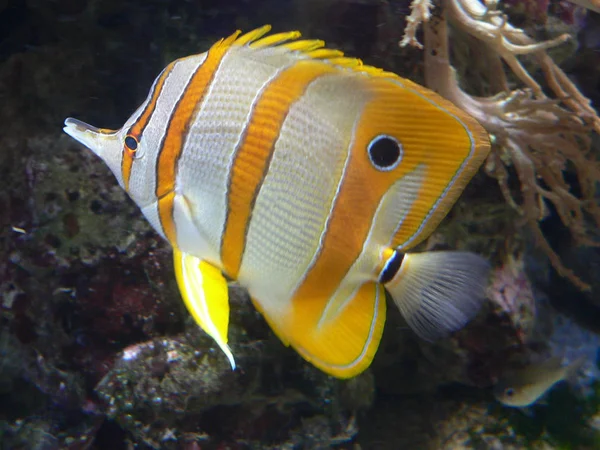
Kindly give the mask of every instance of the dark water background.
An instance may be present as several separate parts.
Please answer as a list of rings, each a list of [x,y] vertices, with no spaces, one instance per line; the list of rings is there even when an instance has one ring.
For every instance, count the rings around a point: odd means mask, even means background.
[[[391,309],[382,345],[370,371],[350,381],[338,381],[323,375],[277,341],[240,288],[232,288],[231,342],[241,367],[235,374],[188,317],[174,283],[170,250],[148,225],[101,161],[61,132],[64,118],[72,116],[101,127],[119,128],[145,97],[155,77],[172,59],[207,50],[212,43],[239,28],[246,31],[269,22],[275,32],[300,29],[305,37],[325,39],[329,46],[418,82],[424,82],[422,51],[399,47],[410,3],[396,0],[234,0],[228,1],[0,0],[0,349],[0,449],[88,449],[164,448],[173,449],[427,449],[600,448],[600,392],[598,381],[600,255],[596,248],[576,248],[554,213],[543,223],[543,231],[568,265],[593,286],[591,293],[583,293],[555,273],[511,208],[505,204],[494,179],[478,174],[433,240],[444,247],[473,249],[490,256],[496,265],[497,291],[511,300],[509,312],[494,304],[452,339],[431,345],[418,341]],[[600,21],[597,14],[575,14],[565,2],[512,1],[506,3],[512,22],[539,38],[570,31],[576,37],[574,44],[552,54],[594,104],[600,102]],[[551,392],[546,405],[537,405],[525,413],[499,405],[489,390],[507,365],[527,362],[531,356],[562,355],[568,361],[585,354],[589,359],[578,379]],[[453,61],[468,88],[477,89],[478,74],[471,68],[470,40],[454,31]],[[525,346],[521,334],[525,328],[531,337]]]

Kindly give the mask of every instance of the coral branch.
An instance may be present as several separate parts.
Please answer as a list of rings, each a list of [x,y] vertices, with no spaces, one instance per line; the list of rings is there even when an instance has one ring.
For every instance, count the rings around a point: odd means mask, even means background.
[[[416,37],[416,33],[420,24],[428,21],[431,15],[430,11],[433,7],[432,0],[414,0],[411,4],[411,13],[407,18],[407,24],[403,38],[400,43],[401,48],[402,47],[410,45],[420,48],[424,48],[423,47]]]
[[[569,39],[568,34],[543,42],[537,42],[509,23],[506,16],[496,9],[496,2],[488,1],[485,6],[478,0],[443,0],[443,12],[425,23],[425,77],[427,85],[475,117],[488,131],[494,140],[493,150],[486,164],[487,173],[496,178],[507,202],[516,209],[533,230],[538,244],[543,249],[558,272],[572,281],[581,289],[588,289],[587,285],[565,266],[546,240],[539,227],[539,223],[546,215],[545,200],[552,203],[564,225],[569,229],[577,244],[586,245],[599,245],[589,234],[586,224],[589,217],[600,227],[600,207],[595,198],[600,169],[597,159],[590,155],[592,129],[600,134],[600,118],[587,99],[544,51]],[[460,87],[456,74],[449,61],[449,35],[446,18],[482,43],[490,61],[501,57],[524,87],[510,91],[506,89],[491,97],[476,97],[466,94]],[[538,82],[528,73],[516,56],[531,54],[538,63],[553,94],[553,99],[547,96]],[[569,164],[576,171],[581,192],[580,196],[574,195],[563,174]],[[515,199],[508,185],[508,166],[514,167],[521,186],[519,202]],[[506,75],[501,71],[496,73],[495,85],[506,87]]]

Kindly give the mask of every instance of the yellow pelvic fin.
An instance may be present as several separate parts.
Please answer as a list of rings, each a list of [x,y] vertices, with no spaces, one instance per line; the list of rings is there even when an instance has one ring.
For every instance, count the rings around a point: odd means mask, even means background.
[[[330,299],[320,298],[312,298],[300,299],[288,315],[270,314],[263,309],[257,300],[253,299],[256,306],[262,313],[273,330],[286,345],[290,345],[305,359],[328,374],[340,378],[350,378],[359,374],[368,368],[375,354],[382,336],[386,314],[386,301],[384,287],[374,282],[368,282],[359,287],[347,301],[339,314],[331,320],[320,323]]]
[[[229,315],[228,288],[227,283],[220,270],[203,260],[178,250],[174,248],[174,262],[177,282],[186,307],[196,322],[208,335],[212,337],[227,357],[234,371],[236,366],[233,355],[227,343]]]

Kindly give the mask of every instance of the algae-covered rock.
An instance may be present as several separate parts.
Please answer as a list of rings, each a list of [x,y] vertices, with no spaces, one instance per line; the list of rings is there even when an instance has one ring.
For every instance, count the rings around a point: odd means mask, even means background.
[[[183,336],[174,338],[160,338],[128,347],[120,354],[113,367],[97,386],[96,390],[109,406],[108,414],[112,416],[119,414],[143,415],[145,408],[164,413],[199,413],[217,405],[241,403],[246,398],[250,397],[256,389],[257,378],[256,369],[243,364],[244,356],[242,352],[236,353],[245,371],[233,371],[228,362],[217,350],[207,345],[206,338],[202,339],[204,346],[195,345]]]
[[[184,336],[170,338],[161,338],[127,347],[118,357],[113,367],[96,387],[97,393],[107,405],[107,415],[115,419],[135,436],[155,448],[161,448],[163,442],[181,439],[186,432],[197,431],[195,426],[188,429],[190,417],[197,416],[214,406],[237,404],[251,397],[256,390],[258,379],[258,367],[243,365],[244,357],[242,352],[236,353],[245,370],[232,371],[226,358],[217,350],[206,345],[207,338],[202,338],[204,346],[198,346]]]
[[[264,360],[265,354],[254,343],[234,344],[233,348],[238,366],[234,372],[225,357],[209,338],[192,328],[189,333],[170,338],[160,338],[128,347],[119,355],[113,367],[95,388],[104,406],[107,415],[115,420],[137,440],[155,448],[179,448],[176,442],[191,441],[214,445],[220,442],[236,445],[248,444],[252,448],[293,448],[310,442],[310,448],[326,448],[335,443],[345,442],[353,437],[356,431],[355,422],[346,411],[355,412],[369,408],[373,399],[373,379],[367,374],[347,383],[328,377],[311,367],[298,365],[297,380],[292,384],[272,373],[273,367]]]

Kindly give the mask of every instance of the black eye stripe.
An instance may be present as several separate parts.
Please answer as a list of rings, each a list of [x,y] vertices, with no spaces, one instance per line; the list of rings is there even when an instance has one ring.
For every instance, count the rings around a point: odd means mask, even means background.
[[[402,158],[402,144],[392,137],[387,135],[379,135],[370,142],[368,148],[369,157],[372,163],[377,169],[386,171],[394,169],[398,165]]]
[[[128,148],[129,149],[133,151],[136,151],[138,146],[138,141],[132,136],[127,136],[124,141],[125,144]]]

